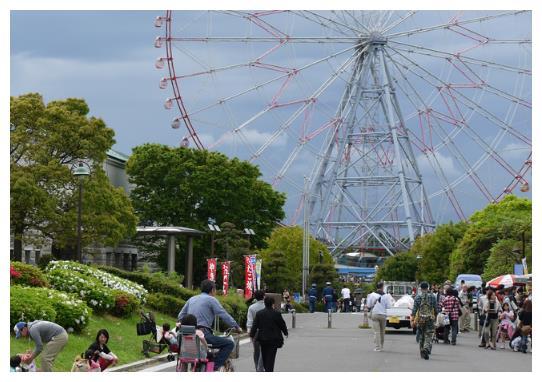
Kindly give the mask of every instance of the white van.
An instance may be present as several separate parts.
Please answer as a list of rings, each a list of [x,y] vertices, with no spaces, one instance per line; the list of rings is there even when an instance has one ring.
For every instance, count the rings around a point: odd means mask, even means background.
[[[461,274],[459,275],[458,275],[455,281],[455,288],[456,290],[460,290],[461,286],[461,281],[464,280],[466,285],[469,287],[471,286],[475,286],[477,288],[481,288],[483,282],[481,277],[480,275],[472,274]]]

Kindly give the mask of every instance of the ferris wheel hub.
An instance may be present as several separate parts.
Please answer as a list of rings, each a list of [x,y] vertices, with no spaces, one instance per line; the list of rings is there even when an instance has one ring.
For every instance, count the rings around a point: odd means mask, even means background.
[[[381,32],[375,31],[369,34],[367,38],[367,44],[374,45],[386,45],[388,41],[387,37],[384,36]]]

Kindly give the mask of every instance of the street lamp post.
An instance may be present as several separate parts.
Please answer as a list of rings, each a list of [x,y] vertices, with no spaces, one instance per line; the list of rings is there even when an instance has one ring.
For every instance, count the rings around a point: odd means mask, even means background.
[[[214,242],[215,244],[214,236],[215,232],[221,232],[220,227],[214,223],[216,223],[216,220],[211,218],[209,218],[208,221],[208,226],[211,232],[211,258],[214,258]]]
[[[83,178],[84,178],[90,175],[90,169],[88,165],[83,162],[79,162],[78,165],[73,172],[74,176],[79,179],[79,187],[78,206],[77,229],[77,260],[82,263],[81,235],[82,217],[82,205],[83,183]]]

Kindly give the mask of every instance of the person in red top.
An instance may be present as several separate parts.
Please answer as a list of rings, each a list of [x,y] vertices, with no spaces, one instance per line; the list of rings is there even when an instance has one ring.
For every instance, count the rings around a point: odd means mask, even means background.
[[[442,311],[448,314],[450,322],[450,325],[446,327],[445,335],[446,341],[449,341],[449,335],[450,327],[452,332],[451,341],[452,345],[456,345],[456,341],[458,330],[458,324],[460,307],[459,298],[455,297],[451,288],[446,291],[446,295],[442,302]]]

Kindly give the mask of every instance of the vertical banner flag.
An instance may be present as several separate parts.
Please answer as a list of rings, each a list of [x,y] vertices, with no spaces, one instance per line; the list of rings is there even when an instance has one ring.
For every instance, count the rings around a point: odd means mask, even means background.
[[[216,281],[216,274],[217,268],[216,270],[217,264],[217,260],[216,258],[212,258],[207,260],[208,266],[208,270],[207,279],[208,279],[214,282]]]
[[[262,260],[257,258],[255,266],[256,280],[257,288],[258,290],[261,289],[261,276]]]
[[[252,276],[253,278],[252,271],[251,256],[244,256],[245,262],[245,291],[244,295],[245,299],[248,299],[252,297]]]
[[[229,283],[230,263],[229,261],[222,263],[223,286],[223,291],[224,295],[226,295],[228,291]]]
[[[252,277],[252,291],[253,291],[257,290],[256,277],[255,262],[256,264],[256,255],[251,255],[250,258],[251,269]]]

